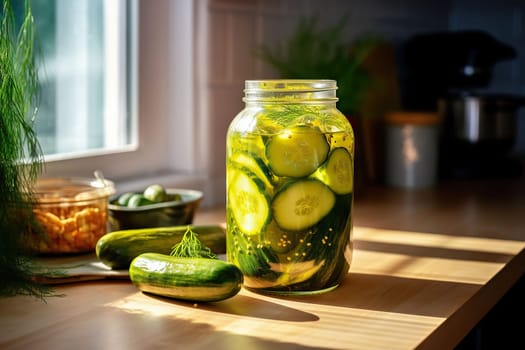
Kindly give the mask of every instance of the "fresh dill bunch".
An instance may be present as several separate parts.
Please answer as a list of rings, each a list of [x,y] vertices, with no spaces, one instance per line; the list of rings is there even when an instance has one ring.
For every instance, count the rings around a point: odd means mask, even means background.
[[[187,228],[180,242],[173,246],[170,255],[176,257],[199,258],[204,258],[217,259],[217,257],[209,248],[202,244],[198,237],[198,234],[193,231],[189,225]]]
[[[0,257],[0,296],[11,296],[19,294],[33,295],[41,298],[51,293],[50,288],[35,282],[34,275],[36,264],[30,253],[26,251],[23,242],[32,226],[36,230],[37,226],[32,209],[34,184],[42,169],[43,159],[41,149],[33,125],[36,117],[39,83],[34,54],[34,23],[29,0],[25,0],[23,19],[17,31],[14,10],[10,0],[4,0],[0,20],[0,184]]]

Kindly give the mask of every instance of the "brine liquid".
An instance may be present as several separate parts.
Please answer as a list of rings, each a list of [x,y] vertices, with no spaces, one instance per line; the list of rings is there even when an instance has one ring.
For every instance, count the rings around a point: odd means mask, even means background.
[[[317,198],[315,193],[305,193],[305,198],[312,199],[313,204],[329,210],[320,217],[312,219],[308,226],[297,229],[283,229],[276,218],[288,214],[276,212],[274,199],[292,184],[306,180],[314,179],[327,186],[334,181],[348,181],[342,184],[346,188],[353,188],[353,155],[354,140],[352,132],[323,133],[329,148],[329,154],[337,148],[344,148],[351,157],[350,164],[343,165],[351,169],[351,176],[346,175],[343,179],[330,179],[339,174],[334,170],[326,170],[327,159],[321,159],[312,172],[301,177],[279,176],[273,171],[267,150],[268,144],[276,134],[239,133],[234,131],[228,133],[226,166],[227,174],[227,258],[241,269],[244,275],[244,285],[249,289],[262,292],[282,294],[311,294],[324,292],[337,287],[343,278],[347,275],[352,255],[352,220],[353,190],[342,194],[334,193],[329,196],[334,202],[322,203],[322,197]],[[290,211],[290,220],[301,215],[308,216],[311,208],[301,203],[291,203],[297,207]],[[257,179],[250,182],[250,186],[240,189],[236,179],[243,175],[247,179]],[[244,195],[247,200],[238,200],[240,191],[247,191]],[[313,157],[324,157],[315,153],[306,155]],[[234,214],[239,212],[250,213],[242,216]],[[257,228],[252,231],[253,224]],[[235,194],[236,200],[231,199]],[[256,202],[249,201],[255,198]]]

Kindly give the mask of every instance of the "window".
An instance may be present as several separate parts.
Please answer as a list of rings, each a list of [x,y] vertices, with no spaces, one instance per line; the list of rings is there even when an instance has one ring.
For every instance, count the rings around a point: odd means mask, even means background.
[[[38,118],[36,120],[36,131],[46,160],[66,159],[92,154],[113,152],[128,149],[136,143],[134,116],[130,97],[133,75],[129,59],[133,57],[131,47],[127,45],[134,40],[127,29],[134,26],[132,14],[133,7],[124,0],[107,1],[103,0],[32,0],[31,4],[35,21],[35,26],[42,60],[39,65],[41,92]]]
[[[151,183],[161,183],[168,187],[191,188],[206,191],[203,206],[223,201],[223,188],[213,184],[218,181],[209,168],[209,139],[207,126],[210,117],[203,106],[203,99],[196,101],[197,84],[200,79],[196,65],[204,66],[202,52],[206,42],[196,33],[205,31],[196,19],[206,6],[206,1],[182,0],[157,0],[153,2],[133,0],[53,0],[56,14],[48,11],[50,0],[31,0],[35,21],[45,12],[49,22],[56,24],[60,5],[70,9],[70,14],[82,13],[83,21],[96,21],[85,25],[78,19],[64,19],[64,30],[76,31],[75,26],[89,28],[88,35],[58,40],[62,35],[53,34],[46,45],[57,52],[57,46],[64,45],[63,50],[69,52],[83,40],[94,47],[83,51],[98,51],[98,62],[83,73],[96,76],[91,80],[82,80],[84,85],[95,89],[74,87],[77,91],[65,91],[86,104],[71,108],[73,115],[63,114],[64,121],[87,133],[81,142],[85,150],[74,150],[65,145],[73,139],[65,132],[55,131],[59,119],[51,120],[50,125],[38,125],[39,136],[48,128],[50,150],[65,149],[65,153],[48,154],[45,158],[44,176],[93,176],[94,170],[101,170],[105,177],[114,181],[118,192],[135,190]],[[44,82],[52,85],[52,64],[45,61],[49,81]],[[51,103],[46,107],[56,117],[53,107]],[[50,35],[37,28],[39,36]],[[80,118],[77,125],[70,120],[75,118]],[[91,56],[95,52],[83,52]],[[39,114],[37,118],[45,118]]]

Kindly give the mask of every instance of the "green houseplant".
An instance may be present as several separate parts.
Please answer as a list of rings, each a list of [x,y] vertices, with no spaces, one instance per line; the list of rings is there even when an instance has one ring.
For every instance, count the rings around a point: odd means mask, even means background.
[[[346,17],[342,17],[335,25],[325,28],[319,28],[317,17],[300,18],[297,28],[287,42],[282,46],[271,47],[267,45],[263,45],[257,50],[256,54],[259,58],[273,67],[282,78],[289,79],[337,79],[339,100],[338,107],[341,112],[348,116],[353,116],[358,113],[365,93],[373,82],[363,64],[369,54],[379,42],[378,38],[371,36],[362,38],[350,43],[344,40],[343,33],[346,23]]]
[[[37,227],[32,210],[33,194],[32,190],[37,177],[42,170],[43,158],[37,138],[32,126],[37,113],[36,105],[39,87],[34,51],[34,24],[29,0],[25,1],[20,9],[23,13],[21,24],[17,20],[11,0],[3,0],[0,24],[0,199],[0,296],[7,296],[26,294],[42,297],[50,292],[48,288],[34,281],[33,274],[37,267],[32,255],[24,249],[22,242],[31,227]]]
[[[368,128],[369,121],[365,120],[368,116],[369,107],[364,105],[370,92],[378,89],[382,82],[377,80],[377,76],[370,73],[367,63],[372,54],[376,54],[378,49],[384,43],[382,39],[374,35],[363,36],[353,41],[346,41],[343,36],[347,18],[344,16],[331,27],[319,28],[317,17],[309,17],[300,19],[296,30],[282,46],[270,47],[264,44],[257,50],[256,55],[275,69],[281,78],[288,79],[332,79],[337,81],[338,87],[338,109],[347,116],[353,127],[356,135],[356,171],[357,191],[362,187],[368,175],[370,165],[373,161],[364,146],[370,144],[371,137]]]

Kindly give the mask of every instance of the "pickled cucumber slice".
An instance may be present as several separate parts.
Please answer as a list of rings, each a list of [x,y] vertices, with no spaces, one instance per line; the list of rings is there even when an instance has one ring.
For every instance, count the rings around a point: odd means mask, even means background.
[[[353,152],[354,142],[354,137],[352,133],[348,132],[335,132],[335,133],[329,135],[329,142],[331,149],[342,147],[346,148],[349,152]]]
[[[270,168],[277,176],[296,177],[303,177],[312,173],[325,161],[329,151],[329,145],[325,137],[318,129],[305,126],[301,126],[291,129],[287,129],[272,137],[269,141],[266,148],[266,154]]]
[[[253,154],[241,152],[231,155],[231,162],[237,167],[241,168],[243,167],[248,169],[258,178],[263,182],[265,186],[269,189],[273,188],[270,170],[268,168],[264,163],[262,159]]]
[[[337,194],[343,195],[351,193],[353,190],[353,164],[351,156],[345,148],[335,148],[330,154],[328,160],[321,169],[317,177],[319,178]]]
[[[249,235],[259,234],[271,219],[269,198],[264,189],[264,185],[260,179],[248,169],[243,168],[241,169],[231,169],[228,175],[229,179],[228,194],[228,205],[232,213],[234,219],[242,233]]]
[[[308,228],[316,224],[332,210],[335,202],[335,194],[325,185],[321,182],[315,179],[308,179],[294,182],[286,186],[280,191],[276,195],[272,203],[272,207],[275,220],[280,227],[285,230],[296,231]]]
[[[268,246],[274,253],[280,254],[287,253],[296,247],[303,235],[297,232],[283,231],[273,220],[266,228],[264,234],[264,244]]]

